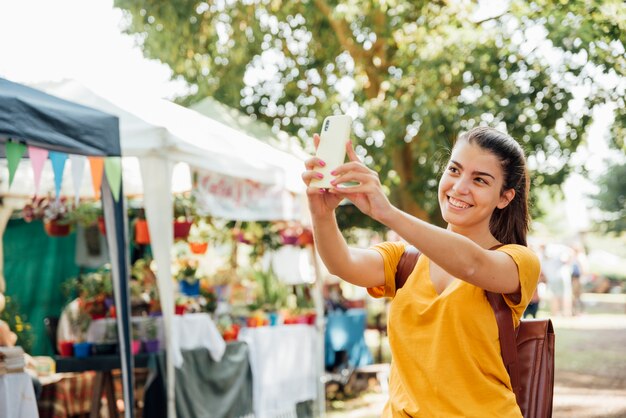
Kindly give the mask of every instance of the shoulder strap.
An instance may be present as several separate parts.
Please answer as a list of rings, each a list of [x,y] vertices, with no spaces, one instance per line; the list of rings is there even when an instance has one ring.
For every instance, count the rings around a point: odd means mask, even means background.
[[[415,246],[407,245],[404,252],[399,260],[395,277],[396,291],[403,287],[410,274],[413,270],[416,264],[421,253]]]
[[[506,368],[510,376],[513,390],[520,401],[521,389],[520,374],[519,369],[517,352],[517,348],[511,310],[506,303],[502,294],[485,291],[488,300],[495,314],[498,327],[501,350],[501,354]]]

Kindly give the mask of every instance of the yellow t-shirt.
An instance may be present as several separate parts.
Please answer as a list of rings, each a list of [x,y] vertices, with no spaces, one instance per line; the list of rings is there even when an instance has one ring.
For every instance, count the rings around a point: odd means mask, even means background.
[[[386,242],[373,247],[383,256],[385,271],[385,286],[367,289],[373,297],[392,297],[388,320],[388,332],[392,356],[391,372],[389,384],[390,398],[383,412],[383,417],[522,417],[511,387],[511,383],[501,357],[497,323],[491,306],[487,300],[483,289],[458,279],[454,281],[438,296],[430,279],[428,257],[422,254],[404,286],[396,292],[394,279],[398,263],[405,247],[402,242]],[[539,260],[531,250],[521,245],[506,245],[496,249],[508,254],[517,263],[521,285],[521,301],[516,304],[505,297],[506,302],[512,308],[515,325],[518,324],[538,282],[540,267]]]

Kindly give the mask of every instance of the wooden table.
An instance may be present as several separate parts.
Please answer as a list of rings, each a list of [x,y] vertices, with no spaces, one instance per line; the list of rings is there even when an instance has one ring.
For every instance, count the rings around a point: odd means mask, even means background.
[[[121,361],[119,355],[99,355],[83,358],[67,357],[55,356],[56,366],[56,372],[61,373],[75,372],[79,373],[91,371],[95,372],[91,384],[90,418],[98,418],[102,402],[103,395],[107,401],[107,406],[109,417],[117,417],[116,399],[112,371],[121,368]],[[134,356],[134,364],[135,368],[147,368],[150,357],[154,354],[147,354],[143,353]]]

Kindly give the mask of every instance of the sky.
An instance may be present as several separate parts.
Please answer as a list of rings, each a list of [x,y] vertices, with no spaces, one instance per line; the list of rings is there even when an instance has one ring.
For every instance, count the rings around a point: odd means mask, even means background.
[[[73,78],[95,91],[105,92],[117,96],[131,93],[166,98],[173,98],[186,92],[184,83],[170,81],[171,71],[167,66],[157,61],[145,59],[132,36],[122,34],[121,30],[124,14],[119,9],[113,9],[113,0],[0,0],[0,76],[16,82],[31,83]],[[588,145],[573,157],[586,165],[593,175],[599,174],[607,165],[604,160],[609,153],[605,138],[607,124],[612,113],[605,110],[597,111],[598,121],[592,126]],[[568,215],[578,227],[583,228],[588,224],[586,208],[580,202],[585,201],[583,194],[593,192],[594,185],[580,176],[572,176],[565,185],[568,211]]]
[[[113,9],[113,0],[0,0],[0,76],[22,83],[61,80],[70,77],[98,91],[108,91],[115,95],[125,91],[170,98],[184,92],[184,83],[169,82],[171,72],[168,67],[157,61],[144,58],[133,37],[121,33],[122,12],[118,9]]]

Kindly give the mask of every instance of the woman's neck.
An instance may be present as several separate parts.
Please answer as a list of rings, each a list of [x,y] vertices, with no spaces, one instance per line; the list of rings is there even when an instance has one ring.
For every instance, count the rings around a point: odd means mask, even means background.
[[[486,249],[490,248],[499,243],[499,241],[490,233],[489,228],[481,227],[477,227],[465,228],[457,226],[448,223],[447,230],[460,234],[468,238],[480,246]]]

